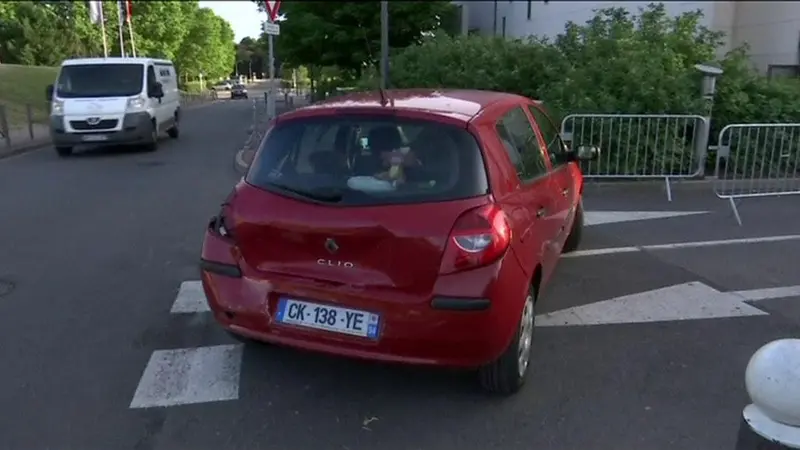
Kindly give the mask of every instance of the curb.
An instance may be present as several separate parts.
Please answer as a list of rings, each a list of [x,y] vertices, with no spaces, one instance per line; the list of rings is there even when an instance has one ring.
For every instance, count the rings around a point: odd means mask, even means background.
[[[235,169],[242,174],[246,173],[250,165],[247,161],[248,158],[247,153],[248,152],[256,153],[248,147],[244,147],[237,152],[234,159]],[[252,155],[248,157],[252,159]]]
[[[33,141],[7,151],[0,149],[0,160],[8,158],[19,155],[24,153],[41,149],[48,146],[50,146],[53,144],[49,138],[46,140],[37,142]]]

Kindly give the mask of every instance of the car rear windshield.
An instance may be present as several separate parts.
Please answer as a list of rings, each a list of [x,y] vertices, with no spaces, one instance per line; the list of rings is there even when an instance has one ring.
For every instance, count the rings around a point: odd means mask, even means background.
[[[488,184],[480,149],[474,136],[464,128],[434,121],[375,115],[368,116],[339,115],[333,116],[291,119],[277,124],[264,139],[247,175],[246,182],[263,189],[302,200],[350,206],[395,204],[446,201],[478,196],[488,193]]]
[[[61,68],[56,87],[56,95],[61,98],[112,97],[135,96],[143,90],[143,82],[144,68],[142,64],[128,64],[102,64],[68,65]]]

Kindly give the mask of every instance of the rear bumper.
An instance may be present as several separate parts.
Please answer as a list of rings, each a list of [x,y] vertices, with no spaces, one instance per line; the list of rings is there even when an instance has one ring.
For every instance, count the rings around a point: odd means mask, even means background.
[[[51,116],[50,121],[50,133],[53,144],[58,147],[65,146],[73,146],[85,144],[98,144],[102,145],[115,144],[134,144],[147,142],[150,138],[152,123],[151,118],[146,112],[125,115],[121,129],[117,131],[109,130],[102,130],[82,132],[69,132],[65,131],[63,116]],[[85,136],[103,135],[107,138],[102,141],[87,141]]]
[[[434,290],[439,296],[411,296],[407,293],[381,288],[360,288],[344,286],[325,286],[318,282],[276,275],[267,277],[254,275],[247,267],[242,267],[237,277],[236,265],[230,264],[228,270],[222,270],[226,264],[214,263],[201,265],[203,288],[216,321],[227,330],[253,339],[347,357],[412,364],[472,368],[481,366],[497,359],[507,347],[516,330],[526,286],[517,286],[524,277],[516,261],[509,253],[507,258],[495,265],[473,271],[470,276],[491,280],[486,291],[473,298],[465,298],[453,290],[454,283],[444,280],[438,281]],[[378,313],[381,317],[380,336],[374,340],[282,324],[274,320],[278,299],[283,294],[297,299]],[[207,232],[203,258],[208,258],[209,236]]]

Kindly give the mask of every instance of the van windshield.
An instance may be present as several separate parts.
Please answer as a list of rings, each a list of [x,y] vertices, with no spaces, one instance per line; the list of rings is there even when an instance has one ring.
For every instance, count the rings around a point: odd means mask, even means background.
[[[111,97],[134,96],[143,91],[143,77],[144,69],[141,64],[88,64],[86,65],[76,65],[62,66],[56,86],[56,95],[61,98]]]
[[[248,183],[269,191],[307,201],[356,206],[447,201],[485,195],[488,191],[488,184],[481,152],[475,137],[464,128],[435,121],[376,115],[339,115],[333,116],[291,119],[277,124],[264,139],[246,178]]]

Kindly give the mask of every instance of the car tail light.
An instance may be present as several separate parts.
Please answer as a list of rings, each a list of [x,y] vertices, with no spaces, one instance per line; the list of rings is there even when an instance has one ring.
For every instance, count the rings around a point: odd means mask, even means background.
[[[231,202],[235,196],[235,190],[233,190],[227,197],[220,207],[220,210],[216,216],[212,217],[209,223],[209,230],[226,239],[233,240],[233,231],[226,218],[226,214]]]
[[[511,231],[504,213],[496,204],[490,204],[464,212],[457,220],[449,237],[440,268],[440,274],[447,274],[471,269],[488,265],[499,259],[507,250],[511,241]]]

